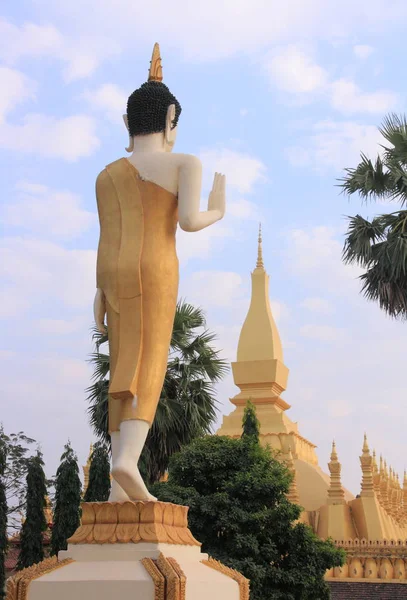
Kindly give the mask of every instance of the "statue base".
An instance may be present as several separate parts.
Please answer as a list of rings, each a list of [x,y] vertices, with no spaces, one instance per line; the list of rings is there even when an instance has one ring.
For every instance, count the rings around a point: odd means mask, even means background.
[[[6,600],[99,600],[230,600],[249,600],[249,583],[242,575],[201,553],[199,542],[192,536],[187,523],[187,507],[160,502],[137,502],[107,503],[84,503],[81,525],[69,541],[67,550],[59,553],[58,560],[54,557],[18,573],[8,581]]]

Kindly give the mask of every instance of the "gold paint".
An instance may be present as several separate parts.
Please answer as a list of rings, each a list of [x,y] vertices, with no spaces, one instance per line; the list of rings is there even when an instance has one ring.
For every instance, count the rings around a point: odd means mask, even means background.
[[[154,183],[141,180],[135,167],[126,159],[120,159],[106,167],[98,177],[96,185],[97,202],[101,229],[97,263],[97,287],[102,289],[106,297],[111,375],[109,393],[109,431],[117,431],[122,420],[139,419],[152,423],[154,418],[165,375],[178,293],[178,261],[176,253],[175,240],[177,221],[177,197]],[[133,398],[137,394],[137,406],[133,409]]]
[[[181,583],[180,578],[177,572],[167,558],[161,553],[156,561],[155,560],[156,565],[164,577],[166,586],[165,584],[166,589],[165,600],[180,600],[181,596]]]
[[[145,558],[141,560],[142,564],[151,577],[154,583],[155,589],[155,593],[154,600],[166,600],[165,595],[165,579],[163,575],[158,568],[153,559],[149,558]]]
[[[170,557],[166,558],[177,574],[179,578],[180,584],[180,593],[179,600],[186,600],[186,576],[179,564],[174,558]]]
[[[188,507],[162,502],[129,502],[120,503],[116,502],[92,503],[83,503],[81,525],[68,541],[69,544],[90,544],[137,543],[142,542],[175,544],[179,545],[200,546],[199,542],[194,538],[188,527],[187,515]]]
[[[41,562],[18,572],[7,580],[6,591],[6,600],[28,600],[28,589],[31,582],[46,574],[63,567],[75,561],[69,558],[59,561],[55,555],[54,557],[48,558]]]
[[[245,578],[242,574],[235,570],[229,567],[214,559],[210,558],[207,560],[200,561],[207,566],[231,578],[238,583],[240,596],[240,600],[249,600],[250,591],[249,588],[249,580]]]
[[[155,43],[153,50],[149,73],[148,81],[156,81],[161,82],[163,79],[163,75],[161,61],[160,51],[159,44]]]

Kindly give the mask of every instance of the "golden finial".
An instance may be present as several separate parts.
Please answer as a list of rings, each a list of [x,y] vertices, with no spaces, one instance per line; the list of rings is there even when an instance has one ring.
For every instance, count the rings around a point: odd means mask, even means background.
[[[257,259],[256,268],[264,268],[263,258],[262,251],[262,236],[261,223],[259,223],[258,245],[258,252]]]
[[[338,457],[336,449],[336,444],[334,440],[332,443],[331,459],[331,461],[337,461],[338,459]]]
[[[365,432],[364,436],[363,451],[365,453],[369,453],[369,448],[367,440],[367,436]]]
[[[152,57],[150,65],[148,81],[154,81],[161,82],[163,79],[163,75],[161,61],[160,51],[159,44],[155,43],[153,50]]]
[[[376,475],[379,471],[378,470],[377,460],[376,457],[376,452],[377,451],[373,450],[372,457],[373,458],[372,463],[373,467],[373,471]]]
[[[335,441],[333,441],[332,446],[332,450],[330,460],[328,466],[330,473],[330,485],[328,489],[328,504],[342,504],[345,502],[344,497],[344,491],[342,487],[341,480],[341,465],[338,458]]]

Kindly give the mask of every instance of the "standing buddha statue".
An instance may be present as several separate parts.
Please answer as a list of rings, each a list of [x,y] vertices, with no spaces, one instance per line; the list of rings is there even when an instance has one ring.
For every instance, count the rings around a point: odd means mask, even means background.
[[[164,381],[177,301],[179,269],[175,243],[177,224],[186,232],[197,232],[222,219],[225,213],[225,177],[216,172],[206,211],[200,211],[202,167],[199,159],[193,155],[172,153],[182,106],[163,82],[159,46],[155,44],[148,81],[130,95],[124,120],[129,135],[128,158],[120,158],[106,167],[97,177],[96,190],[100,229],[97,263],[97,289],[94,304],[95,323],[101,332],[108,330],[110,362],[109,411],[109,429],[112,445],[112,471],[113,481],[110,501],[141,500],[155,500],[148,491],[138,470],[138,462],[154,417]]]

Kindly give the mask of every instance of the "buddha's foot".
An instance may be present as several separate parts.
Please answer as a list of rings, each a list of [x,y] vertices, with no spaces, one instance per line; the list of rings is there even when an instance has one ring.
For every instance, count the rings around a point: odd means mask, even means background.
[[[130,501],[130,497],[128,495],[118,483],[114,478],[111,486],[111,490],[108,501],[111,502],[123,502]]]
[[[141,476],[136,462],[130,459],[119,458],[112,471],[113,477],[117,483],[132,501],[156,501],[157,499],[150,494]]]

